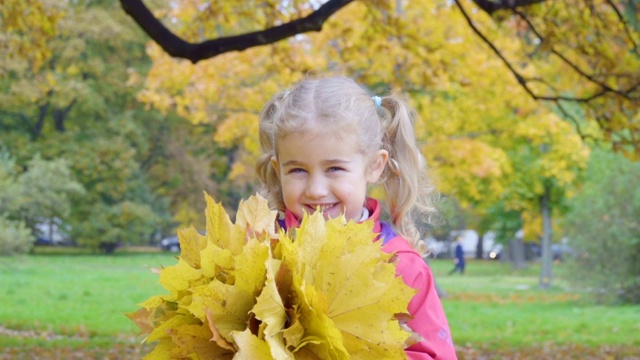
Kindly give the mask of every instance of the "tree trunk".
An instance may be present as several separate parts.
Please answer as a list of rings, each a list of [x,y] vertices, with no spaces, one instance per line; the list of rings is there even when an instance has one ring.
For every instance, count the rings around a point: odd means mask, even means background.
[[[51,104],[47,101],[45,104],[40,106],[39,109],[39,113],[35,124],[32,126],[31,133],[32,140],[37,140],[40,136],[42,132],[43,127],[45,118],[50,105]]]
[[[541,243],[542,249],[542,263],[539,286],[542,289],[546,289],[550,288],[552,280],[552,251],[551,247],[552,237],[550,205],[550,198],[551,186],[548,184],[544,184],[544,192],[540,200],[541,209],[543,224],[543,234]]]
[[[65,131],[65,127],[64,123],[69,113],[75,104],[77,99],[73,99],[67,106],[61,109],[55,109],[53,112],[54,124],[56,131],[62,133]]]
[[[476,254],[475,258],[478,259],[483,259],[484,252],[483,243],[483,236],[481,233],[478,238],[478,242],[476,248]]]

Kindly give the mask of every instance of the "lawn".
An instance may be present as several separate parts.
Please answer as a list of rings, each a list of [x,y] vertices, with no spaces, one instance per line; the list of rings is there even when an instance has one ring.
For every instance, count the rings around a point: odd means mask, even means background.
[[[563,270],[561,263],[555,265],[556,278],[551,289],[542,291],[538,287],[539,264],[532,264],[529,269],[514,271],[510,265],[498,262],[476,261],[467,265],[467,274],[447,276],[447,271],[453,266],[449,263],[439,261],[430,262],[438,283],[448,294],[443,301],[455,341],[461,346],[497,348],[520,348],[541,346],[547,344],[565,345],[576,344],[592,347],[607,345],[628,345],[640,348],[640,306],[604,306],[591,303],[586,295],[570,290],[568,285],[560,277]]]
[[[124,358],[139,358],[148,348],[141,347],[137,329],[123,314],[137,310],[137,304],[151,296],[164,293],[151,269],[174,264],[176,260],[171,253],[117,253],[109,256],[85,254],[43,254],[0,259],[0,286],[1,291],[0,322],[0,360],[22,356],[35,347],[41,354],[38,358]],[[579,293],[568,290],[568,286],[559,278],[554,279],[554,287],[543,292],[537,288],[538,265],[532,264],[528,269],[517,271],[500,262],[470,261],[465,275],[446,275],[452,264],[450,260],[429,260],[437,281],[448,295],[443,301],[453,336],[461,358],[474,359],[478,353],[487,358],[535,358],[549,349],[564,349],[581,358],[580,354],[592,354],[594,359],[613,355],[612,359],[638,359],[633,355],[640,352],[640,306],[609,307],[591,304]],[[556,264],[555,273],[562,274],[562,264]],[[74,357],[80,348],[84,353]],[[532,357],[518,355],[530,353]]]

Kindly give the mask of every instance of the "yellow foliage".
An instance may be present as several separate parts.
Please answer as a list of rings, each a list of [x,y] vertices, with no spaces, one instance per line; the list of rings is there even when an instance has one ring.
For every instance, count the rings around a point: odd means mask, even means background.
[[[178,231],[182,251],[177,264],[160,270],[160,284],[171,293],[152,297],[141,305],[141,309],[128,315],[148,336],[146,341],[157,341],[157,346],[144,358],[149,359],[205,358],[276,359],[305,358],[311,354],[323,358],[343,359],[368,357],[381,358],[405,358],[404,343],[411,336],[401,328],[395,316],[407,312],[407,306],[415,291],[404,284],[401,278],[395,276],[395,265],[390,262],[392,254],[383,253],[369,222],[358,224],[340,219],[325,221],[321,214],[306,216],[297,230],[275,232],[276,212],[270,210],[264,197],[253,196],[239,205],[234,224],[221,206],[206,194],[206,235],[201,235],[194,228]]]
[[[524,241],[531,241],[538,242],[542,236],[542,230],[543,230],[541,213],[538,211],[533,212],[531,211],[526,211],[522,213],[522,218],[524,237]]]
[[[418,139],[425,144],[423,152],[434,172],[440,191],[455,198],[464,206],[480,216],[488,206],[503,200],[510,208],[536,210],[543,179],[551,179],[568,196],[576,192],[589,151],[571,123],[555,114],[547,103],[536,102],[529,96],[496,55],[476,36],[454,5],[437,1],[371,1],[354,2],[340,10],[325,23],[321,32],[302,34],[270,45],[222,55],[193,65],[171,58],[156,47],[149,53],[154,63],[143,94],[150,93],[145,101],[161,109],[176,108],[180,114],[195,123],[210,122],[216,125],[215,143],[238,150],[229,177],[237,185],[245,185],[254,180],[253,167],[259,151],[257,135],[258,113],[267,99],[307,74],[345,74],[364,84],[377,94],[400,93],[407,96],[419,115],[415,128]],[[546,2],[538,6],[523,8],[541,31],[547,31],[549,40],[570,37],[576,41],[560,41],[567,46],[556,48],[586,71],[598,73],[633,74],[640,61],[624,44],[630,40],[619,25],[600,30],[601,41],[586,41],[593,32],[594,16],[577,15],[579,6]],[[524,76],[549,80],[528,83],[539,94],[552,93],[578,97],[594,93],[594,85],[586,82],[557,57],[539,56],[550,49],[548,44],[522,41],[523,24],[517,17],[495,19],[466,2],[464,6],[475,23]],[[176,25],[177,31],[195,37],[196,27],[203,33],[217,31],[217,36],[298,18],[312,10],[306,0],[278,4],[278,11],[272,12],[273,2],[250,15],[240,4],[208,4],[200,16],[191,3],[173,8],[174,15],[183,20],[194,16],[196,25]],[[586,137],[606,140],[608,135],[599,130],[591,111],[573,113]],[[613,128],[634,128],[637,117],[629,119],[628,114],[638,114],[637,108],[624,112],[603,112]],[[603,96],[601,109],[612,109],[616,102]],[[599,55],[598,59],[581,60],[580,50]],[[602,75],[603,81],[611,86],[620,79],[612,75]],[[611,10],[604,16],[614,24],[620,24]],[[544,21],[543,13],[563,21]],[[618,83],[615,88],[633,85]],[[423,19],[447,19],[443,21],[427,21]],[[179,84],[178,89],[165,84]],[[543,143],[547,152],[539,151]],[[223,13],[233,7],[234,13]]]
[[[6,62],[10,60],[28,63],[32,70],[36,72],[48,61],[52,54],[48,42],[56,36],[58,23],[65,15],[62,4],[56,1],[46,0],[3,0],[0,9],[0,29],[2,33],[0,37],[0,47],[3,51],[3,58],[0,63],[0,76],[6,69]]]
[[[542,216],[540,211],[527,210],[522,213],[522,219],[524,236],[524,240],[527,241],[539,242],[543,235],[543,221]],[[560,222],[556,222],[552,221],[551,225],[555,234],[563,234],[563,229]],[[560,236],[554,236],[554,240],[557,241],[559,240]],[[552,210],[552,218],[554,218],[556,214],[553,214],[553,208]]]
[[[494,196],[503,192],[509,183],[513,170],[506,153],[501,149],[490,145],[485,142],[473,139],[464,138],[454,139],[444,138],[440,139],[433,139],[425,152],[428,160],[432,163],[437,174],[436,178],[439,189],[447,194],[455,194],[462,203],[466,205],[468,201],[481,202],[488,196]],[[456,179],[455,183],[450,179]]]

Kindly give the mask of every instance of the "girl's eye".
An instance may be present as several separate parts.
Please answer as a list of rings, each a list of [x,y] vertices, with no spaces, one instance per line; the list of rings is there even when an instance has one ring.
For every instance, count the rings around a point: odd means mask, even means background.
[[[328,172],[333,172],[345,170],[343,168],[339,167],[330,167],[328,170]]]
[[[300,168],[293,168],[288,171],[288,173],[292,174],[293,173],[304,173],[305,171],[304,169]]]

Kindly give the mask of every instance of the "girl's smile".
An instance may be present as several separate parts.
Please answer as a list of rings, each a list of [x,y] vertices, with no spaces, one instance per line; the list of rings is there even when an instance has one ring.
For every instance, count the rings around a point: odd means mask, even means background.
[[[317,210],[324,212],[326,212],[331,209],[338,205],[338,203],[335,203],[331,204],[307,204],[306,206],[310,211],[309,210],[310,213]]]
[[[344,214],[347,219],[359,221],[366,198],[367,185],[376,181],[382,172],[388,154],[383,150],[376,152],[373,159],[368,159],[359,151],[353,138],[347,136],[337,137],[326,131],[307,132],[286,136],[277,141],[277,157],[272,158],[272,164],[280,180],[283,193],[283,198],[286,208],[299,218],[305,213],[312,213],[321,210],[326,218],[334,218]]]

